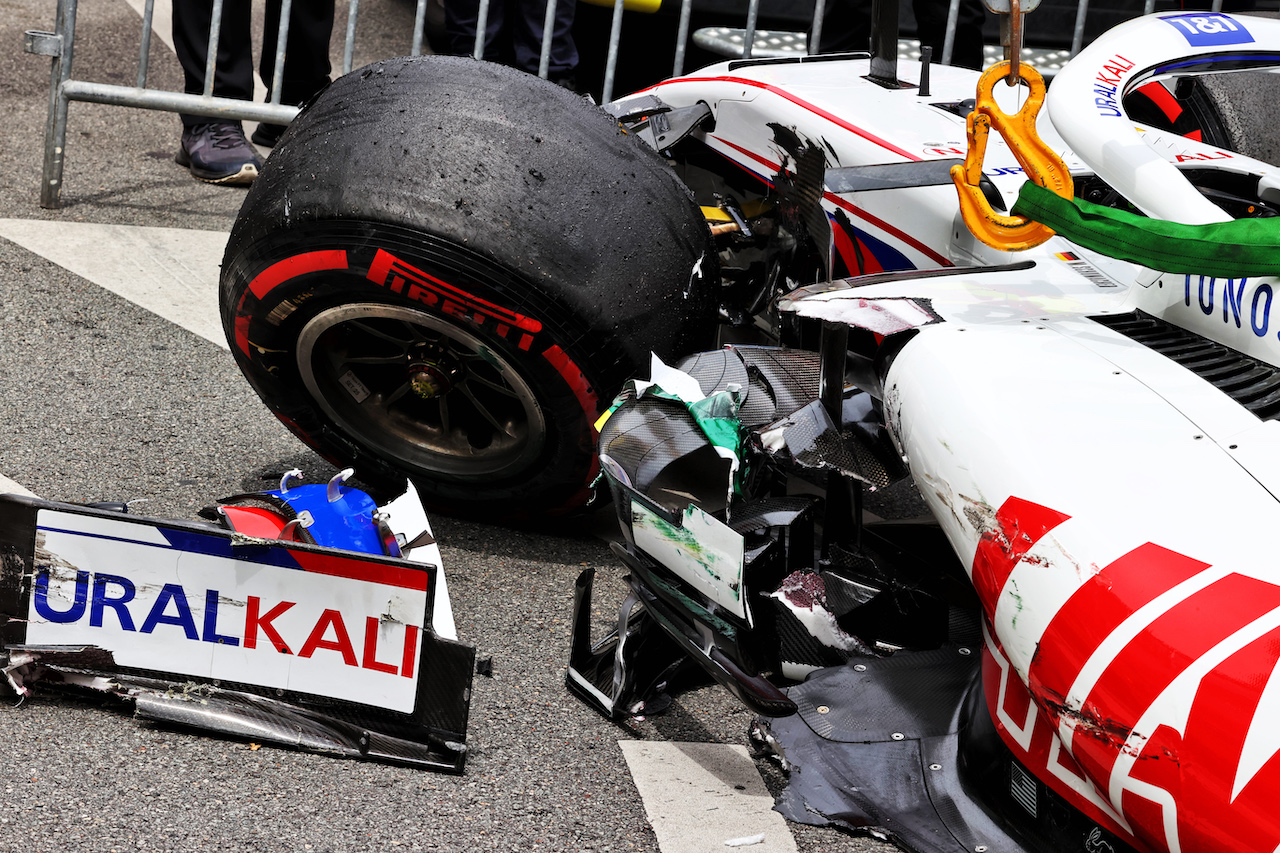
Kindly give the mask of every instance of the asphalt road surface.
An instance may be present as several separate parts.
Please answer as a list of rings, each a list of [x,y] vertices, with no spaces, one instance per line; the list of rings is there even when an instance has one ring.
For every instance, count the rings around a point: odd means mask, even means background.
[[[672,851],[739,788],[726,783],[743,737],[751,716],[717,688],[687,692],[662,716],[613,725],[574,700],[563,687],[573,580],[585,566],[617,585],[621,570],[593,532],[519,531],[435,517],[461,638],[493,661],[493,678],[475,678],[466,772],[458,777],[306,754],[135,722],[126,709],[97,699],[45,694],[19,704],[9,696],[0,700],[0,850],[333,850]],[[182,230],[190,234],[191,254],[168,259],[175,292],[213,273],[198,261],[229,229],[245,191],[199,184],[172,161],[180,126],[173,114],[72,103],[61,210],[38,207],[43,129],[48,104],[49,60],[19,52],[24,29],[53,29],[54,0],[0,0],[0,219],[51,249],[34,251],[0,237],[0,473],[43,497],[69,501],[146,499],[134,510],[153,516],[189,518],[213,497],[271,486],[283,471],[297,466],[319,481],[333,472],[271,417],[243,380],[224,347],[193,331],[202,319],[179,325],[111,291],[100,282],[134,277],[110,248],[130,231],[89,232],[101,250],[71,264],[59,254],[75,223]],[[125,0],[81,3],[75,76],[117,84],[133,80],[141,18]],[[409,0],[365,0],[354,64],[408,52],[413,9]],[[782,823],[759,795],[751,800],[769,838],[748,850],[857,851],[890,849],[878,842]],[[152,44],[151,85],[177,91],[181,78],[174,54],[158,40]],[[677,804],[655,802],[653,792],[684,771],[674,755],[711,774],[680,782],[690,793]],[[602,625],[617,602],[605,593],[596,612]],[[767,783],[777,786],[778,773],[762,765]],[[725,849],[723,842],[701,841],[699,849]]]

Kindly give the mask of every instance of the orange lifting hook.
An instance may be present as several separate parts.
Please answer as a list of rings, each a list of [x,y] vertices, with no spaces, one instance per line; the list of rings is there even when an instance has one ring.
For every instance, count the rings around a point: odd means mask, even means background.
[[[1021,110],[1011,116],[996,106],[992,91],[995,83],[1012,75],[1011,63],[1006,61],[990,67],[980,78],[977,88],[976,106],[967,119],[968,146],[964,164],[951,167],[950,174],[959,192],[960,209],[965,223],[980,241],[994,248],[1010,251],[1020,251],[1039,245],[1054,235],[1052,229],[1021,216],[1002,215],[993,210],[979,186],[988,135],[993,127],[1008,144],[1028,179],[1064,198],[1072,198],[1073,182],[1065,163],[1036,135],[1035,122],[1045,96],[1045,85],[1039,73],[1031,66],[1021,62],[1017,76],[1029,86],[1030,93]]]

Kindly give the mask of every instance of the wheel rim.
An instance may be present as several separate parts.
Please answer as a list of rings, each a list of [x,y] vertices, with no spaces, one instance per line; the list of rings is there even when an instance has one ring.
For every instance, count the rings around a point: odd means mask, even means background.
[[[343,305],[321,312],[304,326],[297,345],[297,360],[302,382],[325,413],[347,435],[354,436],[380,456],[409,469],[456,478],[506,475],[518,471],[536,458],[543,446],[546,422],[534,394],[515,368],[471,332],[437,317],[408,308],[376,303]]]

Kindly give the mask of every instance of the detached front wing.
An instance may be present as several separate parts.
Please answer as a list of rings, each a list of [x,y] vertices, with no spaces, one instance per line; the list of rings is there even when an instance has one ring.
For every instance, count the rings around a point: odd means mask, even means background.
[[[98,509],[5,495],[0,496],[0,664],[11,687],[24,695],[39,683],[75,686],[113,694],[134,704],[137,715],[227,735],[328,753],[461,773],[463,765],[475,649],[437,636],[431,622],[437,575],[435,566],[326,548],[247,537],[213,526],[144,518]]]

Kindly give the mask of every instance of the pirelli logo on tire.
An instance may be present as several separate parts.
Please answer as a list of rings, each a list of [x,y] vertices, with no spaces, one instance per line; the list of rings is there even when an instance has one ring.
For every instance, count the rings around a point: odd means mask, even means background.
[[[489,330],[525,351],[530,350],[536,334],[542,330],[542,324],[537,320],[494,304],[466,292],[406,263],[385,250],[379,248],[367,274],[369,280],[405,298],[421,303],[444,314]]]

